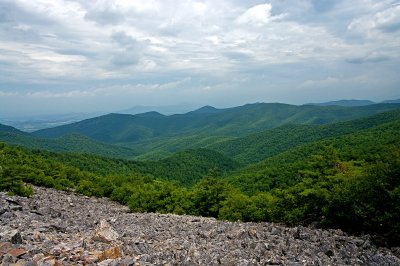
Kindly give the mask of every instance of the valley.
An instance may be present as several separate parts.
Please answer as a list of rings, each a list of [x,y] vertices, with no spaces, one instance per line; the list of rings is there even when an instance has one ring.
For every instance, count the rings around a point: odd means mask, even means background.
[[[367,233],[382,236],[381,245],[397,245],[400,241],[398,237],[399,205],[400,117],[400,104],[390,103],[364,106],[294,106],[279,104],[255,104],[226,109],[216,109],[208,106],[185,114],[167,116],[153,112],[136,115],[112,114],[58,127],[27,133],[8,126],[0,127],[1,161],[0,189],[21,195],[32,195],[30,184],[75,192],[88,196],[107,197],[128,206],[133,212],[151,212],[196,215],[234,221],[255,222],[276,222],[291,225],[317,225],[324,228],[339,228],[353,234]]]

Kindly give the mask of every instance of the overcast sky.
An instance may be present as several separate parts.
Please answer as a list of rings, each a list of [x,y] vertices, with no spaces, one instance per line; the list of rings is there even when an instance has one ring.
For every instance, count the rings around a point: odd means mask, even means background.
[[[0,0],[0,115],[105,111],[120,110],[139,105],[167,105],[190,104],[199,106],[208,104],[220,107],[239,105],[254,102],[283,102],[297,104],[342,99],[368,99],[378,101],[400,97],[400,1],[384,0],[275,0],[268,1],[236,0],[201,1],[183,0],[98,0]]]

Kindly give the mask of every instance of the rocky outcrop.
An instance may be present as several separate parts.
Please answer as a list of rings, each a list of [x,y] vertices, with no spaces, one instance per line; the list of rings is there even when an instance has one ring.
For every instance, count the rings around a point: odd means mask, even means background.
[[[9,197],[4,193],[0,193],[0,260],[3,265],[125,265],[341,265],[400,265],[400,259],[393,254],[391,250],[374,246],[370,241],[369,236],[357,237],[350,236],[339,230],[324,230],[301,227],[290,228],[268,223],[234,223],[199,217],[155,214],[143,214],[129,213],[127,208],[107,199],[89,198],[70,193],[35,187],[35,195],[31,198]],[[393,249],[395,254],[399,249]]]

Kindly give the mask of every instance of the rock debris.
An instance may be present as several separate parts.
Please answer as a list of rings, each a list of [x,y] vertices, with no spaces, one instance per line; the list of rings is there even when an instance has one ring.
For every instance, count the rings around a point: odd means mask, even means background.
[[[312,229],[300,226],[291,228],[269,223],[249,223],[217,221],[216,219],[199,217],[157,214],[144,214],[130,213],[128,208],[104,198],[89,198],[72,193],[43,188],[35,187],[35,194],[32,198],[10,197],[0,191],[0,261],[2,265],[160,265],[293,265],[400,265],[398,248],[389,249],[376,247],[372,244],[368,235],[361,237],[350,236],[340,230],[330,230]]]

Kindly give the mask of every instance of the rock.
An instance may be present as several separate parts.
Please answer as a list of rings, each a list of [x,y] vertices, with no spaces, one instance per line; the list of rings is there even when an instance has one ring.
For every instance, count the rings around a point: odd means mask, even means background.
[[[23,207],[18,205],[13,205],[9,206],[9,209],[12,211],[22,211],[23,209]]]
[[[12,243],[13,244],[22,244],[22,238],[20,232],[17,230],[9,230],[11,231],[7,231],[0,233],[1,238],[3,241],[7,241]]]
[[[1,264],[3,266],[7,266],[16,262],[17,261],[16,257],[13,256],[9,254],[5,254],[2,259]]]
[[[7,254],[9,254],[14,257],[18,257],[22,255],[26,254],[26,250],[22,248],[14,248],[16,249],[12,249],[7,252]]]
[[[274,235],[279,235],[281,233],[280,228],[276,227],[274,227],[271,229],[271,233],[269,234]]]
[[[37,265],[42,266],[55,266],[62,265],[52,256],[46,256],[48,257],[44,257],[37,262]]]
[[[108,243],[115,241],[119,238],[119,234],[115,231],[107,221],[103,219],[104,220],[101,220],[99,225],[96,229],[93,238],[95,240],[100,241]]]
[[[12,244],[9,242],[0,242],[0,257],[5,254],[10,250],[13,248]]]
[[[301,229],[300,227],[296,227],[293,234],[294,239],[300,239]]]
[[[0,207],[7,210],[0,217],[0,263],[6,265],[103,265],[216,265],[400,265],[400,259],[394,255],[399,254],[396,248],[389,249],[376,247],[368,236],[357,237],[348,235],[339,230],[329,230],[313,229],[301,226],[291,228],[269,223],[245,223],[239,222],[231,223],[208,218],[165,214],[138,214],[128,212],[126,207],[106,199],[83,197],[70,192],[57,191],[45,188],[34,187],[35,193],[32,198],[10,197],[0,192]],[[21,206],[11,210],[10,205]],[[18,240],[11,242],[12,235]],[[13,250],[13,255],[8,253]]]
[[[392,247],[391,250],[393,254],[394,255],[399,258],[400,258],[400,247]]]
[[[99,256],[97,255],[89,255],[84,257],[84,262],[88,264],[92,264],[98,262],[99,260]]]
[[[29,261],[23,259],[19,259],[14,265],[15,266],[25,266],[32,265],[32,264],[28,262]]]
[[[21,235],[19,231],[18,231],[13,235],[11,237],[11,243],[16,244],[22,244],[22,239]]]
[[[40,261],[44,258],[44,254],[42,253],[38,253],[40,254],[35,254],[32,259],[32,261],[34,265],[38,265],[39,264],[39,260]]]
[[[20,201],[15,198],[11,198],[6,196],[5,198],[4,196],[4,200],[13,205],[21,206],[21,205]]]
[[[104,251],[103,252],[100,257],[100,260],[115,259],[120,258],[121,256],[121,252],[119,247],[114,247],[109,249],[108,249]]]
[[[124,257],[126,258],[123,258],[120,262],[121,265],[126,266],[131,266],[135,264],[136,260],[132,259],[134,258],[128,257]]]
[[[3,206],[1,206],[0,209],[0,216],[7,212],[8,210],[9,209]]]

